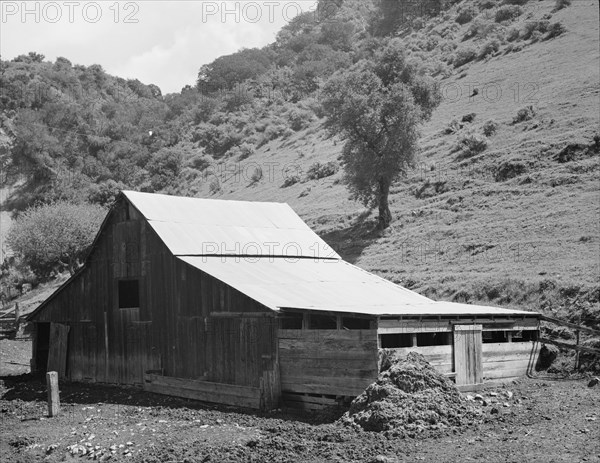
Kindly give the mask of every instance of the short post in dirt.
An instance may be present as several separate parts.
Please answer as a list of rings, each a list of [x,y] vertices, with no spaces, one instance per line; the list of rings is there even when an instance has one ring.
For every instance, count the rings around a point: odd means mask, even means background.
[[[51,417],[57,416],[59,414],[60,406],[59,392],[58,381],[58,372],[52,371],[46,374],[47,391],[48,395],[48,416]]]

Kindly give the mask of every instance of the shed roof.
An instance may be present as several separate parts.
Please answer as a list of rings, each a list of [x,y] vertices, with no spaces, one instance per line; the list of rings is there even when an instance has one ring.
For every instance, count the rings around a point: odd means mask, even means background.
[[[339,259],[339,255],[332,249],[285,203],[239,201],[181,197],[158,194],[123,191],[124,195],[145,218],[174,255],[239,255],[250,256],[313,257]]]
[[[531,312],[448,302],[436,302],[426,297],[388,281],[342,260],[271,258],[196,256],[183,256],[179,259],[211,275],[274,310],[290,308],[335,312],[356,313],[381,316],[387,315],[398,316],[447,316],[452,315],[475,316],[492,315],[496,316],[537,315]]]

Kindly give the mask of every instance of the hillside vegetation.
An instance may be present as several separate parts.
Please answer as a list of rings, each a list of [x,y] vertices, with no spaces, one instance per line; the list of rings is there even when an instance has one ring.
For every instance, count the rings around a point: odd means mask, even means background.
[[[397,11],[385,10],[386,2],[348,0],[320,3],[320,14],[303,14],[281,30],[275,43],[260,50],[244,50],[201,67],[197,84],[163,97],[158,87],[108,76],[100,66],[80,67],[62,58],[51,64],[35,53],[2,63],[2,131],[0,157],[12,189],[5,206],[18,212],[37,200],[69,199],[109,204],[119,187],[214,198],[287,202],[345,259],[433,298],[535,309],[597,326],[600,319],[600,276],[599,119],[599,20],[597,0],[469,0],[445,3],[439,13],[404,21]],[[408,59],[418,61],[439,84],[443,99],[422,131],[417,165],[393,185],[389,199],[393,218],[390,229],[376,232],[377,212],[349,199],[339,158],[344,142],[325,131],[319,91],[334,71],[371,57],[392,39],[401,39]]]

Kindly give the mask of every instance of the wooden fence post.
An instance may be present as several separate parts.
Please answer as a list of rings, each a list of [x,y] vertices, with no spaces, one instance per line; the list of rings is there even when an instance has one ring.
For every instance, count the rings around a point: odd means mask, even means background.
[[[48,395],[48,416],[51,417],[57,416],[59,414],[60,406],[59,392],[58,381],[58,373],[55,371],[51,371],[46,374],[47,391]]]

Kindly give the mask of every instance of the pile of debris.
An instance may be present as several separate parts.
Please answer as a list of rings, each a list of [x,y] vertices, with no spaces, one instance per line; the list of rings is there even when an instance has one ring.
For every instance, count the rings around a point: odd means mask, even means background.
[[[412,352],[400,359],[389,353],[384,353],[377,381],[368,386],[364,392],[353,401],[349,410],[342,419],[344,423],[360,427],[368,431],[397,431],[397,434],[411,436],[428,431],[435,431],[447,428],[464,426],[479,421],[482,413],[481,408],[463,398],[454,384],[428,363],[422,355]]]

